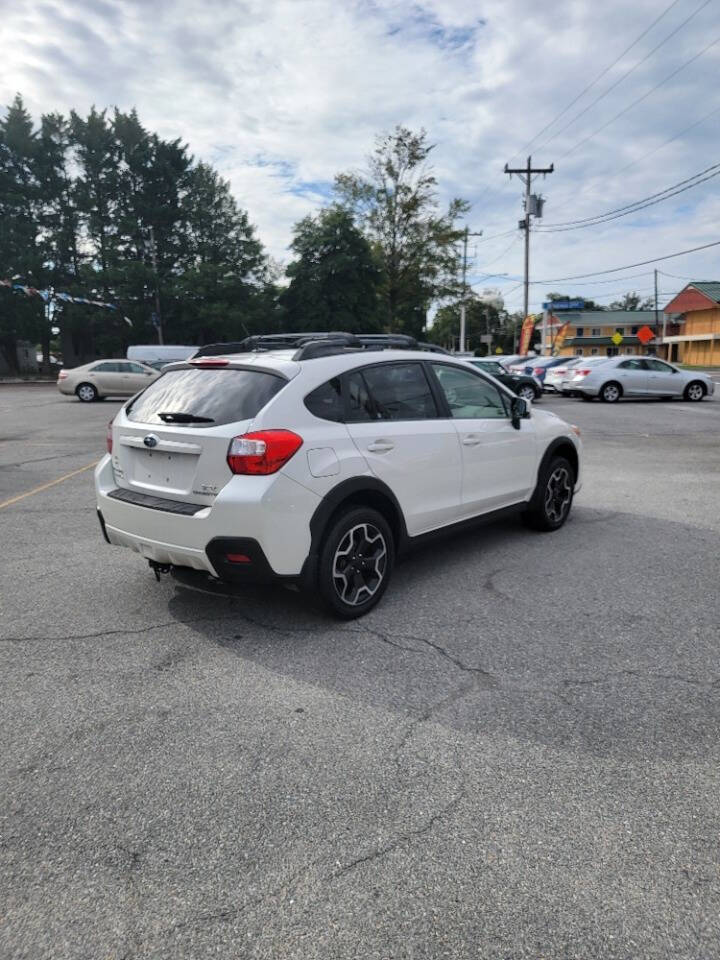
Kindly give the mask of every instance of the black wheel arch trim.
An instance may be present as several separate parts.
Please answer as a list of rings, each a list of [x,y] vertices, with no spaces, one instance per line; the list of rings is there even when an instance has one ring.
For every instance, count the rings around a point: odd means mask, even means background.
[[[368,476],[361,476],[342,481],[325,495],[315,510],[310,521],[311,544],[309,553],[303,565],[301,580],[306,586],[314,586],[318,560],[324,536],[334,515],[346,504],[349,506],[361,502],[363,497],[369,495],[367,505],[377,509],[379,497],[389,505],[391,514],[386,517],[395,539],[395,555],[402,554],[407,548],[410,541],[402,509],[395,495],[387,485],[376,477]]]
[[[558,437],[553,440],[546,449],[540,462],[537,475],[537,483],[540,479],[545,468],[553,457],[557,455],[569,454],[569,461],[574,471],[576,483],[579,472],[579,458],[577,449],[572,440],[568,437]]]

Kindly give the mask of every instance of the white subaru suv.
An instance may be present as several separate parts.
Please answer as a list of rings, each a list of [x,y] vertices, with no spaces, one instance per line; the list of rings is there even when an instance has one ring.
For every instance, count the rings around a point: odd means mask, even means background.
[[[98,515],[107,542],[130,548],[146,558],[157,575],[166,571],[185,584],[205,589],[280,580],[314,593],[340,618],[355,618],[371,610],[386,590],[397,558],[409,548],[447,529],[516,509],[535,530],[556,530],[566,521],[580,483],[580,433],[551,412],[540,412],[464,360],[423,349],[411,338],[355,337],[349,334],[255,337],[239,344],[204,347],[195,358],[166,367],[161,377],[124,405],[108,428],[108,450],[95,471]]]

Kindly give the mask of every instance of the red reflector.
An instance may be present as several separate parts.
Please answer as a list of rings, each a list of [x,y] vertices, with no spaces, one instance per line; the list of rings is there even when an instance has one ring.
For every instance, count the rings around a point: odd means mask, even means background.
[[[228,553],[226,556],[226,560],[231,563],[244,564],[248,564],[252,562],[250,557],[244,554],[240,554]]]
[[[228,365],[230,361],[226,358],[218,357],[204,357],[196,359],[191,359],[189,363],[198,367],[205,367],[209,368],[216,367],[223,367]]]
[[[268,475],[276,472],[285,465],[303,444],[302,438],[291,431],[279,429],[253,432],[235,438],[231,441],[227,456],[228,465],[234,474],[251,475]]]
[[[106,439],[106,447],[108,453],[112,454],[113,444],[112,428],[113,420],[111,419],[108,424],[107,428]]]

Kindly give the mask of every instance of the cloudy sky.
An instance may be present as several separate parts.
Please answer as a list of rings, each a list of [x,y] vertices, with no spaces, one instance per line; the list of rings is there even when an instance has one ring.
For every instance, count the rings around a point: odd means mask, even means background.
[[[516,167],[531,151],[536,165],[555,164],[555,173],[536,186],[546,197],[545,224],[564,222],[604,213],[649,196],[720,161],[720,0],[548,0],[191,0],[13,0],[2,15],[3,68],[0,72],[0,104],[7,105],[18,90],[36,117],[42,111],[136,106],[145,125],[167,137],[183,137],[196,157],[211,161],[229,180],[274,258],[287,262],[292,223],[327,200],[336,171],[361,168],[377,134],[399,123],[429,131],[442,199],[460,195],[473,203],[468,226],[485,234],[472,245],[474,286],[499,286],[506,292],[510,309],[521,305],[522,244],[516,228],[521,214],[521,184],[502,173],[506,161]],[[544,283],[545,279],[591,273],[720,240],[720,176],[642,212],[584,229],[533,236],[531,270],[535,308],[547,289],[564,289],[608,302],[629,287],[650,294],[652,265],[581,282]],[[720,279],[720,247],[656,265],[676,277],[661,276],[660,289],[672,294],[687,277]]]

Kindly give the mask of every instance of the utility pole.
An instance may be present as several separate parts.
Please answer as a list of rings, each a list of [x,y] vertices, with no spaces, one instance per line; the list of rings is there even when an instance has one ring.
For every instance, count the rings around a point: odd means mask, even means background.
[[[153,225],[149,227],[150,238],[150,250],[155,280],[155,307],[156,323],[158,334],[158,342],[161,346],[163,342],[162,320],[160,300],[159,282],[157,266],[157,255]]]
[[[467,286],[466,282],[467,268],[467,258],[468,238],[471,236],[481,236],[483,231],[474,232],[470,232],[466,225],[463,236],[462,284],[462,297],[460,309],[460,326],[459,353],[465,352],[466,340],[466,304]]]
[[[538,203],[539,198],[535,198],[534,204],[531,203],[531,195],[532,175],[537,174],[546,175],[554,171],[554,163],[548,168],[532,168],[532,157],[528,155],[526,167],[522,168],[511,168],[506,164],[503,171],[511,176],[516,173],[525,186],[525,200],[524,204],[525,216],[519,223],[520,228],[524,230],[525,236],[525,263],[524,286],[524,318],[528,316],[529,304],[529,261],[530,239],[530,221],[531,213],[536,216],[542,216],[542,202]]]
[[[654,312],[655,316],[654,331],[656,339],[657,340],[659,325],[658,293],[658,271],[656,267],[654,270]]]

